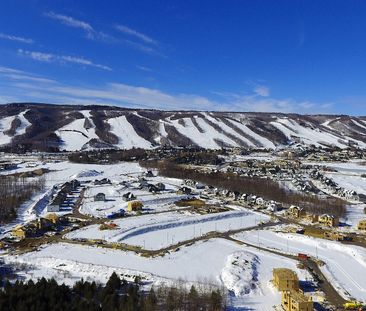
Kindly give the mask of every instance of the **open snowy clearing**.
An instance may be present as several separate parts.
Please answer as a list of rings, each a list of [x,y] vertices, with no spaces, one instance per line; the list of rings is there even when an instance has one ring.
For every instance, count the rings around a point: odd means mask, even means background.
[[[16,256],[5,256],[5,262],[10,263],[27,264],[28,268],[23,270],[22,274],[27,278],[34,278],[54,276],[60,282],[73,283],[82,277],[98,281],[105,282],[112,271],[130,275],[140,275],[147,281],[160,282],[164,279],[176,280],[180,279],[190,282],[200,282],[227,286],[231,290],[241,296],[233,298],[235,304],[239,303],[240,307],[258,310],[272,310],[272,306],[280,304],[280,294],[270,283],[273,268],[284,267],[290,268],[297,272],[301,280],[305,280],[309,276],[303,271],[298,269],[294,261],[261,251],[250,248],[244,248],[234,243],[220,239],[216,239],[182,248],[179,252],[168,254],[163,257],[149,258],[140,257],[133,253],[64,243],[44,246],[38,251]],[[233,261],[236,257],[241,260],[250,259],[252,264],[239,267]]]
[[[366,195],[366,177],[362,177],[359,175],[352,174],[332,173],[327,173],[326,176],[327,176],[334,180],[339,186],[348,190],[353,190],[357,192],[358,194],[362,194]]]
[[[358,300],[366,301],[366,278],[363,276],[366,268],[366,250],[360,247],[344,245],[338,242],[323,240],[295,234],[277,233],[267,230],[245,232],[235,235],[235,238],[252,244],[259,245],[266,248],[279,250],[283,252],[292,254],[303,253],[317,257],[326,263],[321,269],[339,292],[343,296],[347,299],[351,297]]]
[[[316,164],[319,164],[317,165],[330,167],[337,170],[338,172],[343,173],[353,174],[357,175],[366,174],[366,168],[365,161],[356,160],[352,160],[348,162],[334,162],[328,163],[320,162]],[[309,164],[313,164],[315,163],[311,163]]]
[[[142,247],[146,249],[153,250],[164,248],[177,243],[201,236],[211,231],[217,231],[222,232],[255,226],[261,221],[269,220],[269,217],[249,211],[230,211],[220,213],[205,215],[199,215],[186,212],[174,212],[152,215],[146,215],[115,220],[114,222],[119,228],[112,230],[99,230],[99,226],[95,225],[89,226],[67,234],[67,238],[78,239],[101,239],[110,242],[119,242]]]

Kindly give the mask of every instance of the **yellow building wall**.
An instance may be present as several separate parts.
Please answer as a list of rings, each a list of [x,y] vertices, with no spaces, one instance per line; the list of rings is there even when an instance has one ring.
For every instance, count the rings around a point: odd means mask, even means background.
[[[283,307],[285,311],[312,311],[313,309],[313,303],[311,299],[305,296],[301,293],[296,291],[286,291],[282,292],[282,307]]]
[[[132,211],[136,211],[141,210],[143,205],[142,202],[138,201],[132,201],[128,202],[128,204],[127,211],[131,212]]]
[[[359,230],[366,230],[366,220],[363,220],[359,222],[358,227]]]
[[[25,238],[26,236],[26,234],[24,230],[20,229],[16,229],[12,231],[12,235],[19,238]]]
[[[295,272],[289,269],[288,269],[282,268],[284,269],[274,269],[273,272],[273,283],[276,288],[280,291],[291,290],[298,290],[299,288],[299,281],[297,276]]]

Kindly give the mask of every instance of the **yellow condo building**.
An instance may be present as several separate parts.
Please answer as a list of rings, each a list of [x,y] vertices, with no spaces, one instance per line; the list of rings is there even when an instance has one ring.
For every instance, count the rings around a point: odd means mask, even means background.
[[[276,288],[280,291],[289,290],[299,290],[299,281],[298,277],[296,273],[290,269],[284,268],[277,268],[273,269],[273,283]]]

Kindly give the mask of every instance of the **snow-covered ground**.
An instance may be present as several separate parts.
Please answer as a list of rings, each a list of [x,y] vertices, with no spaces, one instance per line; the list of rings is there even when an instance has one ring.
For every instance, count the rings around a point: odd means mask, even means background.
[[[194,117],[198,125],[203,132],[200,131],[190,118],[183,118],[184,125],[178,122],[178,120],[171,121],[172,125],[175,127],[178,132],[190,138],[194,143],[203,148],[214,149],[219,149],[222,147],[217,144],[216,140],[224,141],[226,143],[234,147],[239,146],[236,142],[232,140],[225,135],[219,132],[213,127],[207,123],[204,119],[197,116]]]
[[[37,251],[16,256],[4,256],[5,262],[29,265],[22,273],[27,278],[54,277],[60,282],[72,283],[81,278],[105,282],[112,271],[126,275],[142,275],[146,281],[159,282],[165,279],[207,283],[227,286],[229,290],[236,291],[239,297],[233,297],[231,302],[241,308],[253,310],[272,310],[272,306],[280,304],[280,294],[270,283],[273,268],[287,267],[297,272],[301,280],[305,280],[309,276],[303,271],[298,269],[294,261],[261,251],[250,248],[244,248],[234,243],[219,238],[205,242],[201,242],[191,246],[182,248],[177,252],[171,253],[161,257],[149,258],[141,257],[133,253],[129,252],[63,243],[47,245]],[[251,259],[253,264],[237,267],[234,260],[236,256],[240,260]]]
[[[143,208],[143,212],[162,211],[179,208],[173,203],[187,197],[184,195],[180,195],[175,192],[176,188],[167,186],[167,191],[160,192],[162,193],[153,194],[147,191],[138,189],[133,186],[138,186],[138,184],[133,182],[130,188],[116,183],[111,185],[102,185],[98,186],[92,185],[88,185],[83,202],[80,208],[81,213],[93,216],[103,218],[114,212],[121,210],[127,210],[127,202],[123,200],[123,195],[131,191],[135,195],[137,200],[139,200],[144,204]],[[94,196],[98,193],[104,193],[106,196],[106,201],[94,201]],[[154,184],[157,181],[153,180]]]
[[[113,118],[107,120],[111,127],[111,133],[115,134],[119,139],[117,146],[122,149],[140,148],[151,149],[152,147],[151,143],[138,135],[132,125],[128,121],[124,115],[119,117]]]
[[[0,144],[2,145],[9,144],[11,141],[12,137],[8,135],[7,135],[3,132],[6,131],[10,129],[11,127],[11,125],[12,121],[16,118],[13,116],[9,117],[6,117],[0,120]]]
[[[320,162],[319,165],[324,165],[335,169],[339,172],[344,173],[349,173],[357,175],[366,174],[366,168],[365,161],[355,160],[350,160],[352,161],[344,162],[338,162],[326,163]]]
[[[351,297],[358,300],[366,301],[366,280],[365,276],[366,266],[366,250],[361,247],[346,245],[337,242],[314,238],[296,234],[277,233],[269,230],[244,232],[236,235],[238,239],[252,244],[259,245],[266,248],[279,250],[283,252],[294,254],[300,253],[304,253],[320,259],[326,263],[321,269],[339,292],[342,295],[347,299]]]
[[[361,176],[357,174],[331,173],[327,173],[326,176],[327,176],[334,180],[339,186],[348,190],[353,190],[360,194],[362,194],[366,195],[366,177],[361,177]],[[366,169],[365,167],[365,171],[366,173]]]
[[[243,132],[250,137],[252,137],[255,141],[260,143],[261,147],[265,148],[274,149],[275,149],[275,145],[268,139],[254,132],[245,125],[245,122],[235,121],[231,119],[225,119],[230,123],[231,123],[238,128]]]
[[[274,121],[270,122],[271,126],[272,125],[282,132],[288,139],[292,140],[293,136],[301,139],[303,143],[308,143],[311,141],[317,145],[332,144],[341,147],[345,147],[345,145],[339,142],[339,138],[329,133],[322,132],[318,129],[314,129],[306,127],[300,125],[295,121],[285,117],[281,118],[278,118]]]
[[[346,213],[344,217],[341,220],[350,227],[343,227],[339,229],[341,229],[345,231],[350,230],[356,230],[358,225],[359,221],[363,219],[366,219],[365,208],[366,208],[366,204],[359,204],[355,205],[350,205],[346,206]]]
[[[4,145],[10,143],[13,137],[15,136],[21,135],[25,133],[27,128],[30,124],[30,122],[26,119],[24,115],[29,110],[22,111],[19,115],[15,116],[6,117],[0,120],[0,145]],[[4,134],[4,131],[10,130],[12,122],[16,119],[20,120],[20,124],[16,129],[14,135],[14,136],[11,136]]]
[[[84,238],[89,239],[102,239],[111,242],[119,242],[142,247],[146,249],[158,249],[162,248],[203,235],[211,231],[221,231],[221,232],[255,226],[261,221],[266,221],[270,217],[249,211],[231,211],[213,214],[203,215],[192,214],[185,211],[150,215],[145,215],[137,217],[130,217],[123,219],[119,219],[113,222],[119,227],[113,230],[100,230],[98,225],[89,226],[70,233],[66,237],[76,239]]]

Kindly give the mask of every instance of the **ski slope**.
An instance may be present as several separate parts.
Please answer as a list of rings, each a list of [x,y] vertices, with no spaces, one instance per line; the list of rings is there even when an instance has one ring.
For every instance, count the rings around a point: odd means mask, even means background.
[[[345,148],[347,144],[340,142],[340,138],[330,133],[324,132],[317,128],[313,129],[312,128],[304,127],[299,124],[294,120],[291,120],[287,118],[277,118],[276,120],[269,123],[282,132],[289,140],[293,140],[293,136],[299,138],[303,143],[308,144],[314,144],[318,146],[334,145],[338,147]]]
[[[234,147],[238,147],[238,144],[225,135],[220,133],[201,118],[194,115],[196,121],[198,125],[204,132],[200,132],[200,131],[190,118],[183,118],[184,125],[180,124],[178,120],[172,120],[171,122],[178,132],[187,137],[200,147],[210,149],[219,149],[222,147],[214,139],[222,141],[229,145]]]
[[[81,111],[85,118],[77,119],[55,131],[56,135],[60,136],[62,143],[60,148],[69,151],[74,151],[81,150],[83,146],[87,143],[92,139],[99,139],[95,132],[95,126],[90,116],[90,111],[85,111]],[[84,125],[86,120],[87,118],[91,123],[93,128],[86,129]]]
[[[151,143],[138,135],[132,125],[128,121],[125,116],[119,116],[121,117],[112,118],[108,120],[109,125],[110,123],[111,128],[110,132],[117,136],[119,140],[117,147],[121,149],[142,148],[147,149],[151,149],[152,147]]]
[[[15,116],[6,117],[2,119],[0,119],[0,145],[5,145],[10,143],[13,137],[25,134],[25,133],[27,129],[31,124],[25,117],[24,115],[29,111],[27,110],[26,110]],[[11,136],[4,134],[4,131],[10,130],[12,122],[16,119],[20,120],[20,125],[16,128],[14,136]]]

